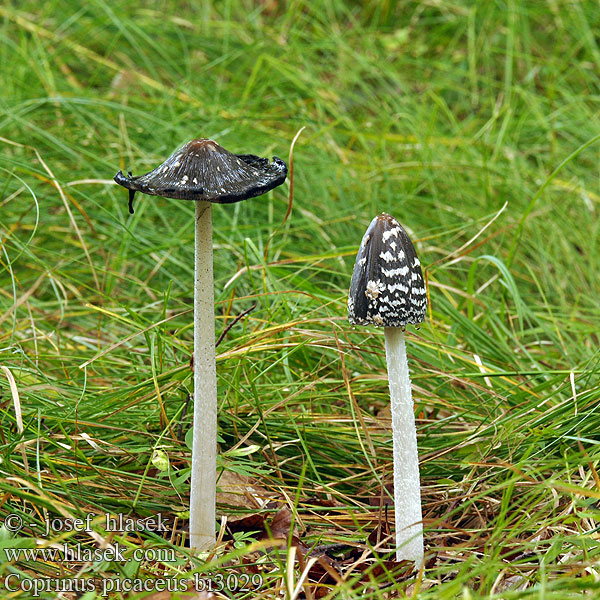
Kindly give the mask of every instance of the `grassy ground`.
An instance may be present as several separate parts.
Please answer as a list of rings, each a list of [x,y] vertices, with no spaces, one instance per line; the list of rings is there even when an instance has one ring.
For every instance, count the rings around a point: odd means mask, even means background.
[[[6,597],[32,598],[28,578],[48,577],[55,586],[94,577],[99,590],[61,597],[100,598],[101,580],[165,582],[175,577],[257,575],[257,580],[220,593],[219,598],[383,598],[573,598],[598,589],[599,447],[599,137],[600,8],[594,3],[552,1],[527,3],[293,1],[155,2],[23,2],[0,5],[0,190],[0,365],[0,425],[1,519],[13,513],[24,523],[18,534],[0,529],[0,548],[30,548],[60,543],[92,549],[107,541],[122,544],[126,559],[74,562],[4,557],[0,575]],[[232,151],[288,158],[291,139],[305,126],[295,148],[294,212],[284,225],[289,184],[260,199],[214,208],[217,335],[254,303],[257,307],[230,329],[218,349],[221,488],[222,542],[216,555],[190,558],[180,547],[187,523],[192,335],[193,205],[184,202],[139,196],[134,216],[127,215],[127,192],[111,183],[117,169],[144,173],[192,137],[212,137]],[[363,548],[385,530],[391,475],[391,438],[382,332],[371,328],[353,330],[347,323],[345,299],[357,246],[370,219],[382,210],[394,214],[412,234],[427,275],[431,309],[426,324],[407,333],[419,432],[428,567],[420,578]],[[105,531],[104,513],[144,517],[160,514],[169,522],[169,532],[118,534]],[[264,520],[282,537],[291,531],[283,506],[294,510],[295,546],[345,545],[298,556],[285,549],[262,551]],[[95,514],[93,532],[43,532],[46,521]],[[173,550],[173,556],[135,555],[139,549]],[[308,577],[296,591],[304,566],[313,564]],[[111,598],[139,598],[143,593],[114,593]],[[17,420],[18,393],[24,426]]]

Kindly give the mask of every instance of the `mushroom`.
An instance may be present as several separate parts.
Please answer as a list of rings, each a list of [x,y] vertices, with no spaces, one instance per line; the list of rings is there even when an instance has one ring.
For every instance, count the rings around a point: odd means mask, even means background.
[[[273,161],[250,154],[234,155],[210,139],[194,139],[180,148],[155,169],[139,177],[126,176],[120,171],[113,177],[116,182],[129,190],[129,210],[133,214],[132,203],[136,192],[178,199],[195,200],[195,278],[194,319],[194,427],[192,457],[189,531],[190,535],[190,547],[199,550],[211,548],[215,542],[217,415],[217,391],[214,316],[213,261],[211,203],[232,203],[261,195],[283,183],[287,174],[287,164],[282,160],[273,156]]]
[[[427,296],[419,260],[410,238],[398,221],[388,214],[382,213],[373,219],[364,236],[357,256],[351,281],[348,302],[348,319],[354,325],[372,325],[384,327],[386,354],[391,402],[394,468],[394,493],[396,540],[396,560],[413,560],[418,568],[422,565],[424,552],[418,453],[414,412],[405,343],[404,330],[407,323],[418,324],[424,320],[427,306]]]

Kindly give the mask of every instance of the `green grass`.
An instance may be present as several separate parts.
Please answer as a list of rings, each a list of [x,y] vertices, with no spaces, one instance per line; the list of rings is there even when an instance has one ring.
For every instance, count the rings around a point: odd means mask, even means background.
[[[259,487],[271,500],[262,510],[243,497],[237,507],[218,505],[230,521],[255,512],[269,519],[284,504],[294,509],[298,537],[307,545],[362,543],[386,519],[379,502],[391,483],[391,439],[382,331],[348,326],[345,301],[356,249],[367,225],[379,211],[391,212],[411,233],[425,269],[432,309],[423,327],[409,330],[408,346],[417,412],[428,566],[420,580],[369,554],[363,563],[337,557],[338,582],[318,563],[298,597],[564,599],[598,593],[599,406],[600,134],[599,46],[600,9],[593,3],[552,1],[532,3],[344,2],[148,2],[141,9],[129,2],[23,2],[0,5],[0,365],[9,368],[19,393],[24,432],[20,434],[6,370],[0,371],[0,518],[19,514],[25,526],[17,535],[0,529],[0,546],[32,547],[65,542],[95,549],[100,538],[120,542],[128,559],[82,564],[19,560],[1,560],[0,585],[41,576],[64,582],[77,576],[157,581],[199,573],[252,572],[255,561],[264,580],[261,590],[223,592],[231,598],[275,598],[285,588],[288,557],[295,586],[303,567],[284,549],[262,554],[240,533],[235,548],[226,529],[222,548],[213,557],[190,557],[180,547],[187,520],[190,414],[185,405],[192,388],[193,204],[140,195],[133,217],[127,213],[127,193],[111,182],[117,169],[146,172],[192,137],[211,137],[232,151],[287,158],[294,134],[305,126],[295,148],[294,212],[286,223],[288,184],[261,198],[214,209],[217,335],[254,303],[256,308],[231,328],[218,349],[220,461],[230,475]],[[125,535],[106,533],[101,522],[105,513],[166,517],[173,531]],[[96,514],[96,541],[86,532],[42,533],[45,520]],[[132,559],[139,547],[176,548],[176,561]],[[114,593],[111,598],[142,598],[143,594]],[[29,598],[33,592],[16,591],[10,597]]]

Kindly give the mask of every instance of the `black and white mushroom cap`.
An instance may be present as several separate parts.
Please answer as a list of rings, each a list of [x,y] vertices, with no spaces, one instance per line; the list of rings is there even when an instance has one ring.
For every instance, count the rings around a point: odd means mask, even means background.
[[[424,321],[427,307],[427,296],[420,263],[413,245],[407,233],[397,220],[389,214],[383,213],[373,219],[363,238],[356,260],[350,286],[348,302],[348,319],[354,325],[371,325],[389,327],[403,327],[407,324],[418,324]]]
[[[216,203],[232,203],[261,195],[282,184],[287,177],[287,164],[275,156],[271,163],[268,159],[249,154],[233,154],[212,140],[208,139],[193,139],[177,150],[159,166],[144,175],[134,177],[124,175],[120,170],[114,177],[115,182],[130,190],[130,204],[136,192],[176,199],[201,200]]]

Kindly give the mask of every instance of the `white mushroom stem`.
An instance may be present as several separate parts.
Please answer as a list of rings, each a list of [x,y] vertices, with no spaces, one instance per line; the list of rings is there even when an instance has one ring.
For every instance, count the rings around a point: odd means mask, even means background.
[[[412,560],[419,569],[423,562],[424,550],[418,454],[415,420],[404,333],[401,328],[385,327],[386,356],[390,391],[393,439],[395,517],[396,543],[396,560]]]
[[[205,550],[213,547],[215,543],[216,479],[217,418],[217,391],[214,316],[214,294],[211,203],[203,201],[195,201],[195,287],[194,310],[194,405],[190,513],[189,527],[190,535],[190,547],[197,550]]]

